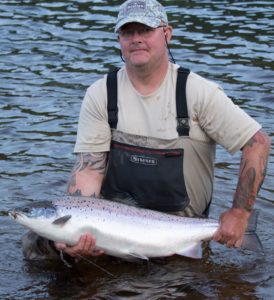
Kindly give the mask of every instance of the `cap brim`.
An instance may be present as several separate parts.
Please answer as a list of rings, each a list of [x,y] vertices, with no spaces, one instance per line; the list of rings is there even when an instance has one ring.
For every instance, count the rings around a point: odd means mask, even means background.
[[[157,27],[161,24],[161,20],[157,19],[156,18],[153,22],[151,19],[152,18],[144,18],[143,16],[139,18],[137,17],[132,18],[128,17],[124,18],[117,23],[115,27],[115,32],[116,32],[124,25],[130,23],[138,23],[146,25],[152,28],[156,28]]]

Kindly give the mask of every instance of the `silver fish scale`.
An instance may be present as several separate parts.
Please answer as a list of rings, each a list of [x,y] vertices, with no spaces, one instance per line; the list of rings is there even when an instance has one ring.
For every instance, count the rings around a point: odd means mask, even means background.
[[[163,221],[171,223],[182,223],[183,219],[185,224],[189,224],[190,226],[195,224],[199,225],[200,223],[205,224],[205,223],[214,225],[215,227],[217,222],[216,220],[201,218],[192,218],[182,217],[165,213],[155,211],[136,207],[127,205],[122,203],[92,197],[78,197],[68,196],[62,199],[54,200],[53,203],[56,207],[60,209],[69,211],[75,209],[84,213],[84,215],[90,215],[94,210],[98,211],[102,211],[111,215],[116,214],[116,216],[127,216],[143,218],[146,220],[152,220]]]

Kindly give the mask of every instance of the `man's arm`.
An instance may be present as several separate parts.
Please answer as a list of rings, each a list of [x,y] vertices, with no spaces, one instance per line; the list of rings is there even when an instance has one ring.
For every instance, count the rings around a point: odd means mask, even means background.
[[[81,153],[77,154],[76,161],[69,179],[68,184],[67,191],[69,195],[88,196],[99,195],[101,188],[106,168],[107,154],[106,152],[100,152],[96,153]]]
[[[101,188],[106,168],[107,156],[107,152],[100,152],[96,153],[78,153],[75,164],[68,182],[68,186],[67,191],[69,195],[78,196],[88,196],[99,195]],[[73,257],[86,256],[97,256],[102,254],[103,252],[95,248],[96,244],[96,238],[91,234],[87,233],[82,235],[79,241],[76,245],[72,246],[68,246],[62,243],[55,243],[55,247],[59,250],[61,250]]]
[[[265,177],[270,146],[270,139],[267,134],[262,131],[258,131],[242,149],[242,153],[238,183],[234,197],[232,208],[220,215],[220,226],[213,238],[214,240],[226,245],[229,247],[240,247],[242,243],[244,234],[247,227],[249,218],[258,193],[263,183]]]

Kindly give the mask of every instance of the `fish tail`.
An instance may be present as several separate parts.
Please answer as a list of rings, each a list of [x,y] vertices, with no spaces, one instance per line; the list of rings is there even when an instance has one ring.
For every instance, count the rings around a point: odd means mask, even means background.
[[[260,211],[255,209],[254,211],[253,209],[251,216],[250,215],[248,226],[245,233],[242,245],[242,248],[256,252],[260,252],[262,253],[264,252],[262,244],[256,232],[258,219],[259,212]]]

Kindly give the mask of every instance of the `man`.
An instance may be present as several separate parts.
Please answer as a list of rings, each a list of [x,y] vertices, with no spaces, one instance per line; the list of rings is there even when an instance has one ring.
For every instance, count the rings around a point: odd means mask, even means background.
[[[216,83],[211,82],[188,70],[178,71],[178,65],[168,61],[168,44],[172,37],[172,27],[168,25],[167,15],[162,5],[155,0],[129,0],[121,5],[115,28],[121,48],[121,55],[126,65],[111,77],[106,76],[92,84],[88,89],[81,108],[75,151],[77,155],[76,163],[71,175],[68,186],[68,193],[72,195],[93,196],[102,195],[107,198],[125,200],[135,205],[187,216],[207,216],[213,191],[213,169],[216,144],[220,144],[231,153],[241,150],[242,155],[238,181],[231,208],[220,215],[220,226],[213,239],[230,247],[240,247],[257,194],[264,179],[269,151],[270,141],[259,124],[233,103]],[[86,234],[81,236],[78,244],[72,247],[55,242],[55,247],[73,257],[78,255],[93,256],[103,254],[96,247],[96,241],[92,234]],[[182,107],[175,85],[181,92],[185,87],[186,103]],[[178,85],[180,73],[184,79]],[[117,90],[114,88],[117,75]],[[111,85],[108,78],[114,78]]]

